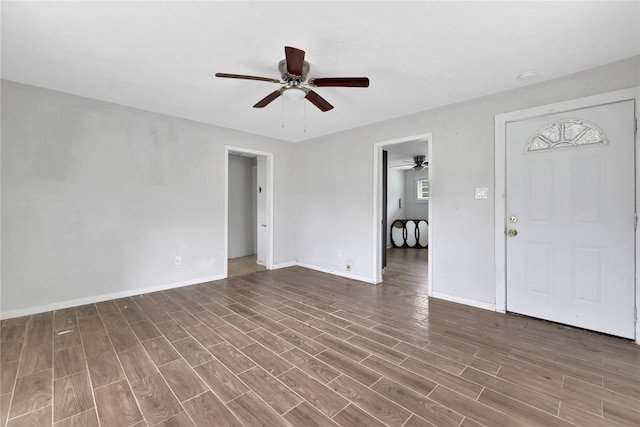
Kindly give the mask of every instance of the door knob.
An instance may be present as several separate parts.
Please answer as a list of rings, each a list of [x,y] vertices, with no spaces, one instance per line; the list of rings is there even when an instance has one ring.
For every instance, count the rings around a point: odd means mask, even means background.
[[[507,232],[508,235],[514,237],[518,235],[517,230],[513,229],[509,229]]]

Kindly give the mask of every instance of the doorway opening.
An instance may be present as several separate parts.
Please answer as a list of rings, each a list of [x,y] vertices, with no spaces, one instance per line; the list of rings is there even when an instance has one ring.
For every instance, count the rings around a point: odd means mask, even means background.
[[[403,274],[413,283],[422,281],[427,287],[429,296],[431,292],[431,255],[431,212],[428,193],[420,193],[417,188],[424,185],[427,190],[432,175],[431,154],[431,133],[381,142],[374,144],[374,231],[375,241],[373,257],[374,273],[374,283],[381,283],[386,276]],[[417,238],[423,243],[425,232],[427,248],[413,248],[413,241],[421,232],[423,236]],[[403,223],[405,227],[397,234],[392,233],[393,226],[399,226]],[[420,223],[420,229],[416,231],[410,226]],[[421,160],[424,167],[419,167],[417,160]],[[403,234],[407,239],[397,238]]]
[[[273,261],[272,248],[273,235],[272,230],[273,198],[272,193],[273,183],[272,154],[234,147],[226,147],[226,158],[225,237],[225,257],[228,261],[225,265],[225,277],[233,277],[272,268]]]

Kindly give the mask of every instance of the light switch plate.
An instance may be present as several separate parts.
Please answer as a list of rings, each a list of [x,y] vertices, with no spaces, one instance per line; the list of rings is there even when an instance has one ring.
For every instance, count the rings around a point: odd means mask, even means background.
[[[475,188],[475,199],[487,199],[488,197],[488,188],[484,187],[480,188]]]

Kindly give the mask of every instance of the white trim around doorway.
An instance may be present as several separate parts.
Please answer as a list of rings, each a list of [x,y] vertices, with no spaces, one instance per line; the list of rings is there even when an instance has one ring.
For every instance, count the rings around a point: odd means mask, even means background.
[[[378,142],[373,145],[373,215],[372,234],[375,240],[374,241],[372,257],[373,261],[373,270],[372,275],[374,284],[378,284],[382,282],[381,255],[382,247],[382,232],[381,228],[382,220],[381,216],[382,206],[382,189],[381,176],[380,172],[382,168],[382,150],[386,146],[420,140],[425,140],[427,144],[427,150],[429,162],[428,174],[428,178],[431,182],[433,172],[432,141],[432,133],[425,133],[396,139]],[[432,281],[433,273],[432,252],[430,249],[432,246],[432,232],[431,228],[432,220],[432,210],[430,205],[428,212],[428,216],[427,220],[429,224],[428,241],[429,250],[427,256],[428,260],[427,271],[428,296],[432,296]]]
[[[637,125],[637,111],[640,98],[640,86],[576,99],[495,115],[495,214],[494,218],[495,244],[495,287],[496,291],[495,300],[495,311],[506,313],[506,294],[507,290],[506,277],[506,177],[506,125],[510,122],[515,122],[541,116],[628,100],[635,100],[636,110],[636,127]],[[640,243],[640,237],[636,227],[635,240],[635,291],[636,299],[635,303],[636,311],[640,305],[640,285],[638,281],[638,271],[640,271],[640,260],[638,250]],[[638,172],[640,163],[638,146],[640,142],[636,129],[635,139],[636,149],[636,158],[635,167],[636,171],[635,194],[636,216],[640,202],[640,180]],[[635,327],[636,343],[640,345],[640,322],[638,322],[636,313],[636,322]]]
[[[266,259],[265,266],[268,271],[274,269],[273,262],[273,245],[274,233],[273,229],[274,195],[274,186],[273,153],[265,152],[239,147],[229,146],[225,146],[224,179],[225,179],[224,212],[224,244],[223,248],[224,268],[223,272],[225,278],[228,277],[228,243],[229,235],[228,230],[229,214],[228,210],[229,202],[229,154],[238,153],[248,154],[254,156],[261,156],[266,158],[266,171],[268,192],[267,193],[267,205],[266,209],[267,219],[267,228]]]

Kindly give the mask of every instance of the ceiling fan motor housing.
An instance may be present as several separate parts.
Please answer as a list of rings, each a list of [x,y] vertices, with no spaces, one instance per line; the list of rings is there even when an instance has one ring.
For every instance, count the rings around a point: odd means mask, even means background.
[[[288,73],[286,63],[286,59],[282,59],[278,65],[278,69],[282,77],[282,81],[289,82],[296,81],[300,83],[305,81],[310,69],[310,64],[306,61],[303,62],[302,75],[298,76]]]

